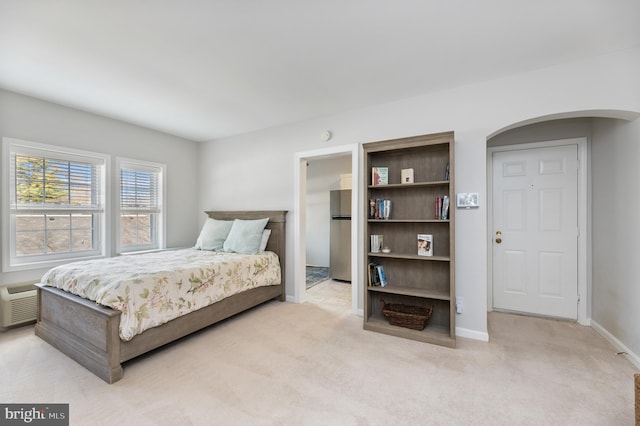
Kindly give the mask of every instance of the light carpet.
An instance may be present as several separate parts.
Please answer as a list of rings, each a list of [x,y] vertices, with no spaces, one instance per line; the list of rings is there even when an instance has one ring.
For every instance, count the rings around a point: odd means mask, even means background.
[[[6,403],[70,403],[71,425],[272,425],[632,425],[634,418],[633,374],[638,372],[626,358],[616,355],[614,349],[592,329],[573,323],[497,313],[489,314],[491,342],[487,343],[458,338],[458,349],[449,349],[362,330],[362,318],[348,314],[349,303],[325,303],[333,286],[344,295],[350,294],[350,287],[327,281],[308,293],[311,302],[300,304],[271,302],[125,364],[124,379],[110,386],[34,335],[32,325],[0,333],[0,401]]]

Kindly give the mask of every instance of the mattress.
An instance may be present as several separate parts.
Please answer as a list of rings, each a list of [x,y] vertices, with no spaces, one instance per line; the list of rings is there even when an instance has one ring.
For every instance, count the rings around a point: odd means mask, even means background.
[[[128,341],[144,331],[243,291],[262,286],[277,285],[281,283],[281,270],[278,257],[275,253],[268,251],[252,255],[208,251],[192,249],[181,249],[70,263],[53,268],[42,277],[41,284],[58,288],[121,312],[119,334],[122,341]]]

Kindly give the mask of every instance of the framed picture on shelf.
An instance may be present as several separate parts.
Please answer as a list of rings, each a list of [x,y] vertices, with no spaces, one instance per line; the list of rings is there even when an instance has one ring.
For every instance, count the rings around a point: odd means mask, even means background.
[[[433,235],[429,234],[417,234],[417,254],[420,256],[433,256]]]

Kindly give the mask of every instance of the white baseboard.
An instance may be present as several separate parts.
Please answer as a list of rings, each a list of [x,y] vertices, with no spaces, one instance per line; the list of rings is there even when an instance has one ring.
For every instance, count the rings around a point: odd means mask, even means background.
[[[481,332],[464,328],[456,327],[455,331],[457,337],[460,337],[487,342],[489,341],[489,336],[487,332]]]
[[[640,358],[637,354],[633,352],[620,341],[616,337],[595,321],[591,318],[591,327],[603,337],[610,343],[620,352],[625,352],[626,357],[636,368],[640,369]]]

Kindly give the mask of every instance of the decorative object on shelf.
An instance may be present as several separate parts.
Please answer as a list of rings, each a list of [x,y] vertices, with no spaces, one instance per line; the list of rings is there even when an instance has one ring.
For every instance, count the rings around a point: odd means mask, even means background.
[[[479,193],[457,193],[456,202],[457,208],[465,208],[463,209],[478,208],[479,206]]]
[[[410,183],[414,183],[414,170],[413,168],[409,168],[407,169],[402,169],[401,172],[401,183],[403,184]]]
[[[382,252],[386,254],[392,253],[391,252],[391,251],[389,247],[385,246],[384,248],[383,246]]]
[[[418,249],[417,254],[421,256],[433,256],[433,235],[429,234],[417,234],[417,247]]]
[[[384,315],[388,319],[389,324],[416,330],[423,330],[426,326],[431,316],[433,311],[432,307],[425,308],[417,306],[401,304],[393,304],[387,303],[382,299],[380,299],[381,308]]]
[[[386,185],[389,183],[388,178],[388,167],[372,167],[372,186],[382,185]]]
[[[372,234],[370,240],[371,238],[371,252],[374,253],[379,253],[381,250],[383,246],[383,235],[376,234]]]
[[[434,202],[435,210],[435,219],[440,220],[445,220],[449,219],[449,211],[450,201],[449,196],[445,195],[446,196],[436,198]]]

